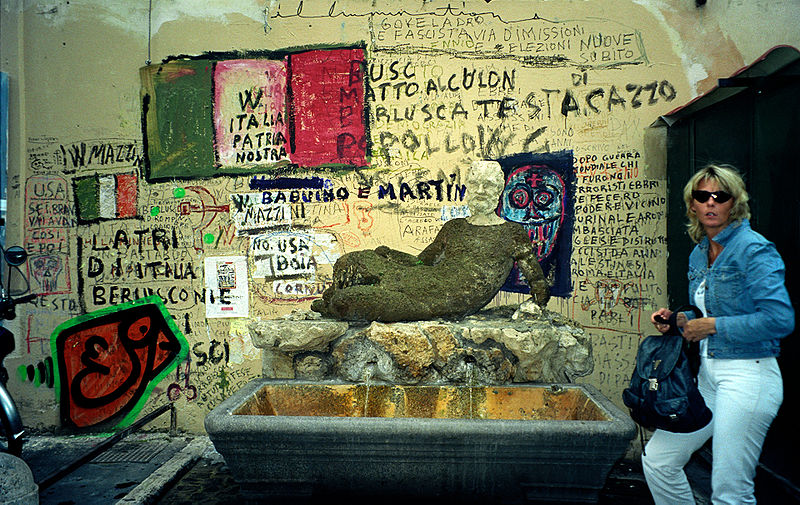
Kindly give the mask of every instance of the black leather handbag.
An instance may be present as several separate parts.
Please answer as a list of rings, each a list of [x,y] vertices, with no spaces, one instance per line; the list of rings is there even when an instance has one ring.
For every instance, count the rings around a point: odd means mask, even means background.
[[[640,343],[636,358],[636,364],[629,385],[622,393],[623,402],[630,410],[630,414],[633,420],[642,427],[652,430],[657,428],[673,432],[686,433],[695,431],[707,425],[713,416],[706,405],[697,387],[697,375],[699,367],[699,346],[696,342],[691,344],[683,338],[677,325],[677,313],[690,310],[698,317],[702,317],[702,313],[696,306],[686,305],[673,312],[669,320],[670,328],[666,334],[649,336]]]

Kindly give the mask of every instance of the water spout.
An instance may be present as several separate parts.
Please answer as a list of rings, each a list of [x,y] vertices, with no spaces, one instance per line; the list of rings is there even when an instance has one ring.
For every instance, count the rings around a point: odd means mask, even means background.
[[[366,363],[363,371],[365,387],[366,387],[364,404],[363,413],[362,417],[368,417],[369,396],[371,383],[371,380],[374,374],[377,364],[374,360]]]
[[[471,355],[465,356],[464,361],[466,368],[466,377],[469,396],[469,418],[474,420],[474,400],[473,396],[474,380],[474,368],[476,361],[475,357]]]

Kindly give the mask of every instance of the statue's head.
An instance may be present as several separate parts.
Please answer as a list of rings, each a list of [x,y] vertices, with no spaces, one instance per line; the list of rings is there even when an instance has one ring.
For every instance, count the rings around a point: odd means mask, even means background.
[[[542,260],[549,256],[553,249],[564,218],[565,185],[559,174],[550,167],[542,165],[526,165],[513,169],[507,178],[503,192],[501,212],[503,216],[508,220],[520,223],[525,227],[532,241],[538,241],[539,245],[536,249],[538,259]]]
[[[484,214],[495,213],[498,206],[499,198],[503,190],[504,182],[504,177],[502,169],[498,162],[494,161],[480,160],[472,162],[467,174],[467,181],[470,193],[469,205],[472,212],[478,214]]]

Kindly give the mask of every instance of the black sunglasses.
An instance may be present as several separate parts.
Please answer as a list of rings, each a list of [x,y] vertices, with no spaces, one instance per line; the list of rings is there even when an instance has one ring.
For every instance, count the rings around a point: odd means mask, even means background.
[[[726,192],[722,191],[718,191],[712,192],[701,190],[693,190],[692,195],[693,199],[701,203],[706,202],[709,198],[713,198],[715,202],[719,203],[723,203],[729,201],[733,196]]]

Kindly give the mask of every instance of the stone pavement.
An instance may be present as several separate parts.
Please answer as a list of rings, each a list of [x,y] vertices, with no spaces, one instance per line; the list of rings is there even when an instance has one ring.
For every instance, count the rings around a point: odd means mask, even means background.
[[[104,505],[117,503],[124,505],[155,503],[161,494],[199,460],[211,445],[207,437],[171,436],[165,433],[136,433],[129,435],[90,460],[80,460],[109,436],[56,436],[42,435],[28,436],[23,447],[22,458],[30,468],[39,487],[40,505]]]
[[[160,498],[157,505],[192,505],[201,503],[205,505],[240,505],[254,503],[246,501],[237,495],[238,486],[227,469],[222,458],[217,456],[202,458],[193,468]],[[628,462],[622,462],[614,468],[598,505],[653,505],[640,471]],[[379,503],[383,505],[406,505],[410,503],[417,505],[443,505],[451,502],[445,498],[427,499],[400,497],[377,497],[317,496],[301,501],[305,505],[329,505],[339,503]],[[268,501],[272,504],[289,505],[289,502],[277,501]],[[697,501],[701,505],[709,502]],[[292,504],[298,503],[295,499]]]
[[[161,505],[244,505],[250,503],[238,496],[238,486],[220,455],[211,447],[184,476],[162,494],[156,504]],[[653,503],[638,461],[620,460],[612,470],[601,493],[598,505],[652,505]],[[800,497],[768,475],[763,469],[759,469],[756,478],[756,497],[759,505],[800,505]],[[688,464],[686,470],[695,494],[696,505],[710,505],[710,479],[708,455],[699,453]],[[406,505],[410,502],[416,505],[441,505],[450,502],[446,499],[427,500],[384,497],[372,500],[355,498],[322,496],[302,502],[306,505],[329,505],[339,503],[380,503],[384,505]],[[271,504],[288,505],[280,502],[270,501]]]
[[[171,436],[166,433],[139,432],[129,435],[89,461],[80,461],[82,457],[94,449],[107,437],[37,435],[28,437],[23,447],[22,458],[32,470],[36,482],[40,484],[40,504],[45,505],[139,505],[148,504],[171,505],[197,504],[210,505],[247,504],[238,494],[239,487],[228,468],[207,437],[188,435]],[[623,461],[612,470],[600,505],[644,505],[651,503],[640,469],[630,462]],[[315,497],[305,503],[334,503],[330,497]],[[414,504],[443,503],[447,500],[426,501],[415,499]],[[349,498],[349,503],[362,503],[357,499]],[[69,466],[76,466],[74,470],[64,473]],[[384,497],[380,503],[393,503]]]
[[[248,502],[238,495],[239,488],[221,456],[216,452],[206,436],[172,435],[165,433],[139,432],[127,436],[100,454],[50,483],[48,479],[102,443],[105,437],[83,437],[38,435],[29,437],[24,445],[22,457],[31,469],[40,488],[40,504],[45,505],[142,505],[147,504],[170,505],[243,505]],[[637,461],[622,460],[613,469],[601,494],[599,505],[644,505],[653,504]],[[694,488],[698,505],[708,505],[709,476],[707,463],[696,456],[689,465],[688,472]],[[767,481],[761,473],[756,479],[760,505],[791,505],[800,503],[795,497],[790,497],[780,491],[773,481]],[[304,502],[310,505],[338,503],[342,497],[315,497]],[[415,505],[440,504],[448,502],[441,499],[429,501],[414,499]],[[345,500],[350,503],[367,503],[351,496]],[[391,498],[382,497],[380,503],[393,503]],[[408,500],[396,500],[395,503],[408,503]]]

